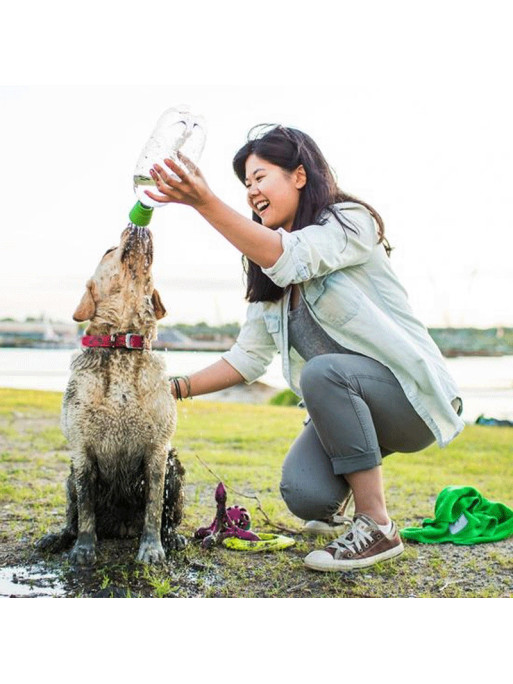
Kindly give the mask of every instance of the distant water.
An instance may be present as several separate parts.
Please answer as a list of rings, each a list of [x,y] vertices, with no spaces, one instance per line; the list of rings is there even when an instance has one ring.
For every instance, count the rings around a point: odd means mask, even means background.
[[[447,359],[448,368],[460,388],[464,403],[463,418],[468,422],[474,422],[478,415],[484,414],[488,417],[503,418],[513,420],[513,356],[501,357],[463,357]],[[69,369],[72,356],[77,351],[61,349],[34,349],[0,348],[0,387],[64,391],[69,375]],[[164,356],[169,374],[178,375],[192,373],[221,359],[221,352],[198,352],[158,351]],[[266,374],[259,380],[273,387],[282,390],[286,385],[281,374],[280,357],[276,356]],[[204,399],[212,398],[216,395],[204,395]]]
[[[71,360],[78,350],[62,349],[40,349],[0,348],[0,387],[6,387],[24,389],[36,389],[54,391],[64,391],[68,382]],[[163,355],[170,375],[181,375],[190,374],[216,362],[221,358],[222,352],[184,351],[157,351],[156,353]],[[260,381],[278,389],[287,387],[281,374],[280,358],[274,360],[265,376]],[[203,399],[208,399],[210,395],[205,395]]]

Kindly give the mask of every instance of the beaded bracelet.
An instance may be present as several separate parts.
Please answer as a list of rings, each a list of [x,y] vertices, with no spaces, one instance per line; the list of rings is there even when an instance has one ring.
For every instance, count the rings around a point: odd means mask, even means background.
[[[187,376],[172,376],[168,379],[173,383],[175,389],[176,399],[182,401],[184,398],[188,398],[192,399],[191,393],[191,389],[190,378]],[[183,396],[182,393],[179,381],[180,379],[184,380],[187,389],[187,393],[186,397]]]

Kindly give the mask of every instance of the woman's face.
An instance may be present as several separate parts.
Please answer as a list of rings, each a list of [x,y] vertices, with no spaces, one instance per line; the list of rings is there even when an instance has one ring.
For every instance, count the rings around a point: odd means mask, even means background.
[[[273,229],[281,227],[290,232],[299,204],[301,188],[306,184],[306,176],[303,166],[299,166],[296,170],[290,172],[259,157],[252,153],[246,160],[246,177],[245,182],[248,192],[248,203],[253,211],[260,217],[263,225]]]

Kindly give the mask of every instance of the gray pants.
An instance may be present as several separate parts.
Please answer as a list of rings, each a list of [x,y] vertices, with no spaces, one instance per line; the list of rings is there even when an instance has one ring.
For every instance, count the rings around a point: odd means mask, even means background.
[[[310,418],[305,423],[304,429],[292,445],[284,461],[280,489],[285,502],[292,513],[303,519],[327,519],[336,512],[349,493],[349,486],[343,474],[374,468],[381,463],[382,457],[395,452],[413,452],[421,450],[435,441],[434,435],[413,408],[392,372],[381,363],[363,355],[338,353],[316,356],[306,363],[302,371],[300,383],[304,401]]]

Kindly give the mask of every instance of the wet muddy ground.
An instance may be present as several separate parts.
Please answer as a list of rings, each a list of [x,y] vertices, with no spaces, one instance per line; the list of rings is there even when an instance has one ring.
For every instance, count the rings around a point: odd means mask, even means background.
[[[133,540],[111,540],[99,542],[97,564],[91,568],[71,567],[66,554],[44,557],[34,552],[26,543],[0,544],[0,598],[151,598],[248,597],[498,597],[513,597],[513,540],[505,540],[499,544],[485,544],[465,547],[428,545],[407,544],[405,553],[393,561],[360,571],[344,573],[317,573],[307,570],[302,564],[305,543],[298,536],[295,547],[278,553],[241,555],[221,548],[206,551],[191,542],[185,551],[177,553],[161,566],[145,566],[135,562],[137,543]]]
[[[69,564],[66,553],[53,556],[44,556],[30,549],[24,544],[1,544],[0,549],[0,598],[69,598],[73,597],[94,598],[136,598],[155,597],[159,598],[192,597],[204,595],[205,587],[216,582],[215,573],[210,565],[191,559],[187,551],[178,553],[161,566],[149,567],[135,562],[137,543],[132,540],[101,541],[98,548],[98,562],[94,567],[88,568],[73,567]]]

